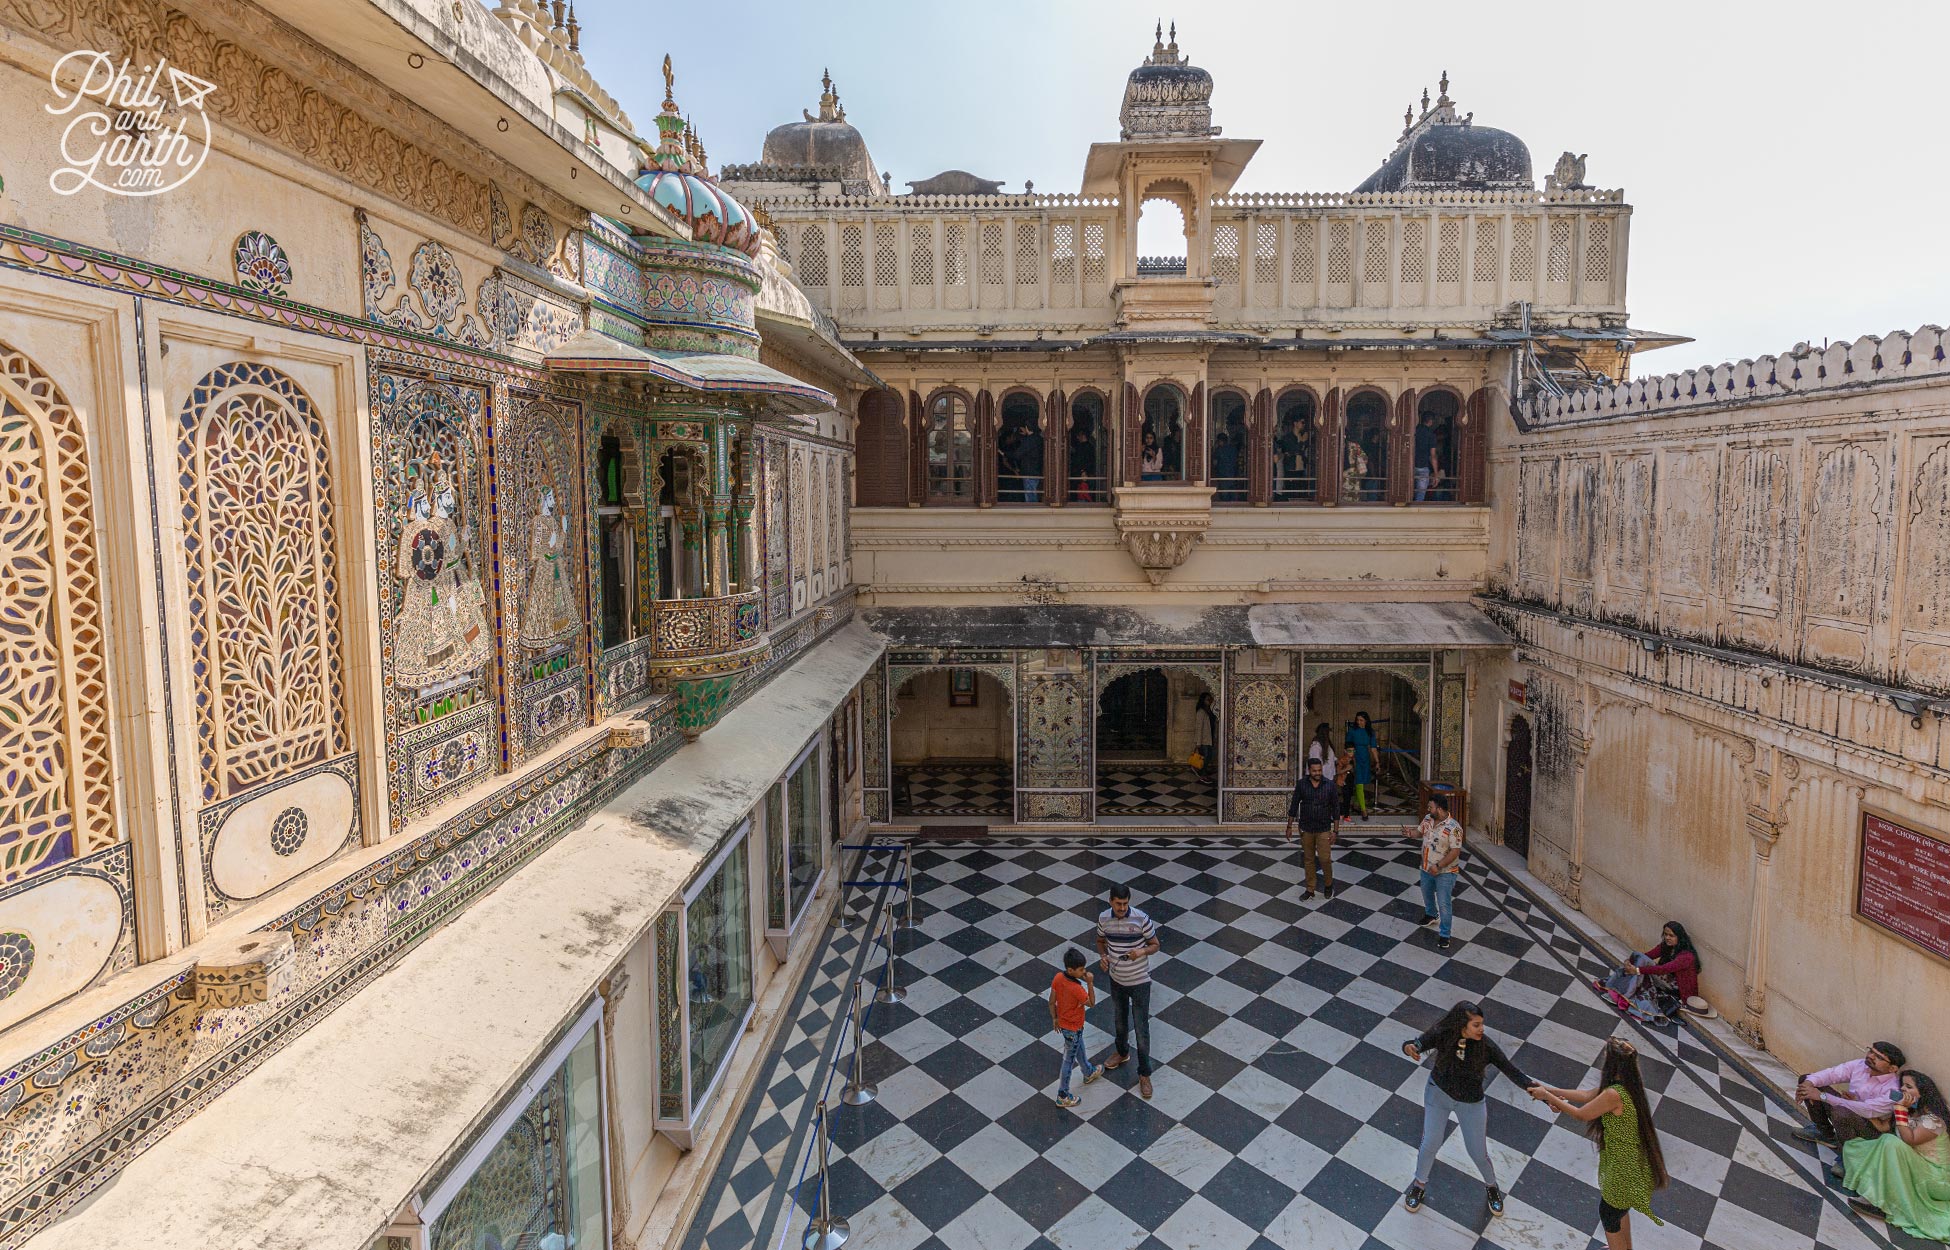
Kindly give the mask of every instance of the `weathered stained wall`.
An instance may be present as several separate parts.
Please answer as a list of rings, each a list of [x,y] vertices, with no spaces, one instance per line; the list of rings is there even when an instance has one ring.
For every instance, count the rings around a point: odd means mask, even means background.
[[[1950,966],[1853,915],[1862,808],[1884,808],[1915,827],[1950,834],[1950,734],[1927,706],[1916,725],[1889,697],[1909,690],[1926,699],[1950,691],[1950,578],[1950,377],[1942,376],[1938,331],[1931,330],[1682,376],[1721,378],[1716,394],[1751,393],[1737,384],[1753,369],[1760,398],[1710,404],[1642,382],[1581,400],[1575,422],[1556,406],[1527,412],[1527,434],[1500,418],[1492,456],[1491,610],[1520,641],[1515,660],[1491,662],[1476,692],[1477,777],[1497,779],[1495,800],[1475,806],[1478,823],[1503,833],[1511,721],[1527,716],[1535,739],[1529,853],[1531,869],[1611,931],[1648,947],[1667,918],[1685,922],[1702,949],[1704,995],[1796,1069],[1831,1061],[1877,1036],[1897,1039],[1923,1068],[1950,1064],[1939,1016],[1950,993]],[[1795,370],[1797,390],[1761,383]]]

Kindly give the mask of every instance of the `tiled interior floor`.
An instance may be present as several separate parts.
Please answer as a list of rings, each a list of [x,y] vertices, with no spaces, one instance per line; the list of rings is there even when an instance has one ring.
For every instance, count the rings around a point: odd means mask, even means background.
[[[999,761],[949,761],[896,767],[895,812],[897,816],[995,816],[1007,819],[1013,817],[1013,781],[1007,764]]]
[[[1099,816],[1174,816],[1214,814],[1216,801],[1213,783],[1184,764],[1117,764],[1101,766],[1098,773],[1097,798]]]
[[[1510,1202],[1502,1219],[1487,1216],[1481,1184],[1452,1131],[1420,1214],[1404,1212],[1398,1198],[1412,1171],[1425,1075],[1397,1047],[1460,998],[1486,1002],[1490,1031],[1531,1075],[1557,1085],[1581,1084],[1604,1038],[1621,1031],[1638,1043],[1674,1182],[1653,1200],[1666,1225],[1633,1218],[1639,1250],[1861,1250],[1922,1245],[1855,1216],[1820,1180],[1815,1156],[1789,1136],[1793,1117],[1685,1030],[1652,1034],[1617,1018],[1585,986],[1599,958],[1485,863],[1471,863],[1457,896],[1456,948],[1438,953],[1420,929],[1413,849],[1400,838],[1344,837],[1333,901],[1297,903],[1297,859],[1275,838],[1248,835],[1158,839],[1007,837],[916,848],[918,929],[897,936],[907,1003],[873,1008],[864,1060],[879,1100],[861,1109],[837,1104],[846,1056],[830,1020],[854,974],[881,975],[885,955],[853,925],[823,950],[703,1206],[686,1246],[796,1248],[808,1218],[811,1090],[833,1099],[831,1194],[859,1250],[1265,1250],[1586,1249],[1598,1246],[1594,1155],[1588,1141],[1499,1078],[1491,1085],[1490,1146]],[[1085,1088],[1076,1111],[1053,1105],[1058,1052],[1043,996],[1065,945],[1086,943],[1108,883],[1122,879],[1161,925],[1165,954],[1154,961],[1155,1099],[1139,1099],[1131,1067]],[[1107,1047],[1108,1001],[1091,1010],[1091,1052]],[[898,893],[856,889],[856,909]]]

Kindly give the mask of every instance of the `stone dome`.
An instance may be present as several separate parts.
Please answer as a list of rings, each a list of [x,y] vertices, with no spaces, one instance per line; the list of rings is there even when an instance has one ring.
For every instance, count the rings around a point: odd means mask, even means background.
[[[774,169],[814,168],[837,171],[840,179],[865,181],[878,185],[881,180],[862,134],[847,121],[829,73],[824,75],[819,115],[802,110],[802,120],[778,126],[769,131],[764,139],[759,166]]]
[[[1441,95],[1431,107],[1424,92],[1422,116],[1416,118],[1412,106],[1405,119],[1408,124],[1394,151],[1371,176],[1354,189],[1358,193],[1390,193],[1402,191],[1442,189],[1530,189],[1534,186],[1531,156],[1525,143],[1507,131],[1473,124],[1473,113],[1459,117],[1447,93],[1448,79],[1445,72],[1441,80]]]
[[[1180,54],[1173,24],[1168,45],[1161,25],[1151,55],[1128,75],[1120,116],[1122,140],[1154,138],[1206,138],[1219,132],[1211,124],[1210,98],[1215,84],[1210,74]]]

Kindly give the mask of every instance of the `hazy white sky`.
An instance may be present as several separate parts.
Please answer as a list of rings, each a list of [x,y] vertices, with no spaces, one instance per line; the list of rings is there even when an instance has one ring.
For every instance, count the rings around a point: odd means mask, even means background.
[[[1019,191],[1026,177],[1042,192],[1077,190],[1088,144],[1115,138],[1124,77],[1150,51],[1153,20],[1178,21],[1180,50],[1215,76],[1214,120],[1228,135],[1265,140],[1238,187],[1251,192],[1351,190],[1392,149],[1405,107],[1447,69],[1458,108],[1527,142],[1539,182],[1563,149],[1588,154],[1588,181],[1625,190],[1633,207],[1629,301],[1634,325],[1690,335],[1699,341],[1642,357],[1640,370],[1662,372],[1837,338],[1950,321],[1950,251],[1942,243],[1950,185],[1943,88],[1950,5],[1936,0],[1901,6],[1642,0],[1630,4],[1440,3],[1329,4],[1202,0],[1174,11],[1101,0],[818,0],[812,4],[759,0],[704,10],[632,0],[578,0],[590,68],[648,134],[661,99],[660,60],[673,54],[679,103],[692,115],[714,164],[756,159],[765,131],[816,107],[821,69],[830,67],[847,111],[895,187],[959,166]]]

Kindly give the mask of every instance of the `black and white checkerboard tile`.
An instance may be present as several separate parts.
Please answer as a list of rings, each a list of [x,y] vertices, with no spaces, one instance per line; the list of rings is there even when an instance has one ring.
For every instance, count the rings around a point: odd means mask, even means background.
[[[1099,770],[1097,793],[1099,816],[1166,815],[1213,815],[1215,808],[1214,785],[1186,765],[1159,765],[1107,765]]]
[[[1006,763],[973,762],[934,763],[897,767],[897,816],[1011,816],[1014,786]]]
[[[1275,838],[1244,836],[1059,840],[1024,837],[921,845],[915,853],[920,929],[899,936],[908,1002],[874,1009],[865,1064],[881,1095],[872,1106],[834,1109],[831,1191],[861,1250],[1264,1250],[1587,1249],[1598,1246],[1594,1155],[1588,1140],[1500,1079],[1491,1085],[1490,1149],[1510,1202],[1501,1220],[1487,1217],[1482,1187],[1453,1132],[1443,1147],[1423,1212],[1409,1215],[1398,1201],[1413,1169],[1425,1076],[1397,1048],[1456,1000],[1485,1001],[1490,1029],[1527,1073],[1558,1086],[1583,1083],[1605,1037],[1623,1031],[1638,1043],[1674,1182],[1654,1200],[1666,1226],[1633,1220],[1639,1250],[1863,1250],[1920,1245],[1855,1216],[1819,1181],[1814,1158],[1789,1136],[1793,1117],[1685,1031],[1652,1033],[1621,1020],[1584,987],[1604,962],[1492,868],[1471,864],[1457,897],[1454,950],[1438,953],[1420,929],[1414,850],[1400,838],[1346,837],[1333,901],[1297,903],[1297,858]],[[804,1014],[775,1053],[766,1098],[743,1119],[748,1140],[722,1170],[688,1246],[796,1248],[811,1204],[807,1089],[841,1082],[826,1023],[850,964],[883,965],[852,930],[818,960]],[[1162,927],[1165,955],[1154,960],[1155,1098],[1139,1099],[1131,1066],[1085,1088],[1074,1112],[1053,1105],[1058,1053],[1044,997],[1065,945],[1086,946],[1108,884],[1122,879]],[[1101,1055],[1111,1020],[1107,999],[1092,1011],[1088,1042]]]

